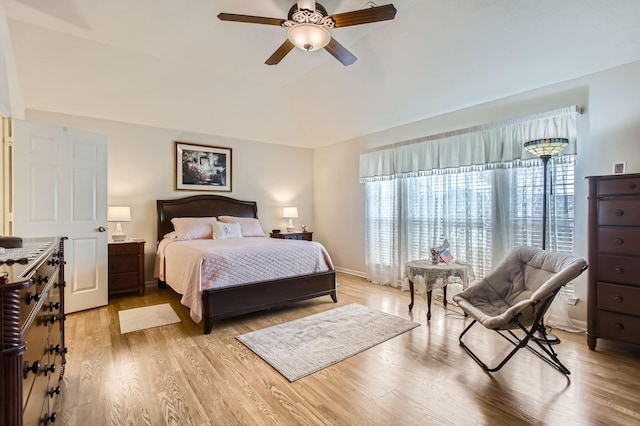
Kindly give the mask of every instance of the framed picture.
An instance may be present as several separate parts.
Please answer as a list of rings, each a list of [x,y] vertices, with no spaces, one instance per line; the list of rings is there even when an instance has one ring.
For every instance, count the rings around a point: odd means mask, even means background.
[[[626,162],[616,162],[618,163],[614,163],[613,169],[613,173],[616,174],[624,174],[626,171]]]
[[[232,148],[217,147],[179,142],[175,142],[175,190],[181,190],[214,191],[231,191],[232,177]]]

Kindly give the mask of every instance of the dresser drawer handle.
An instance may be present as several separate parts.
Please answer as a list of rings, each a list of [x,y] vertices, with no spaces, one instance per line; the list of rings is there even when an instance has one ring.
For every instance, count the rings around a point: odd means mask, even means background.
[[[55,412],[50,415],[47,413],[45,413],[44,420],[44,422],[45,426],[46,426],[50,423],[55,423],[57,418],[57,414]]]
[[[624,300],[622,296],[618,295],[617,295],[613,297],[614,301],[618,303],[624,302],[622,301]]]
[[[56,366],[55,363],[49,366],[45,364],[44,373],[44,374],[46,377],[49,372],[53,374],[56,370]]]
[[[55,345],[55,346],[51,344],[49,348],[49,354],[53,354],[55,352],[58,354],[66,354],[68,350],[66,347],[62,348],[61,348],[59,344]]]
[[[31,292],[27,292],[25,298],[26,299],[25,304],[28,305],[30,304],[32,300],[36,301],[37,303],[40,299],[40,294],[38,293],[36,293],[32,295]]]
[[[614,269],[616,273],[620,274],[624,273],[624,268],[619,266],[616,266]]]
[[[636,188],[636,184],[633,182],[632,181],[629,185],[629,189],[634,189]]]
[[[30,366],[28,361],[24,361],[23,374],[23,379],[27,379],[29,371],[35,375],[39,373],[41,367],[40,360],[36,361]]]
[[[614,241],[616,245],[622,245],[624,242],[622,238],[616,238]]]
[[[624,325],[619,323],[617,323],[613,326],[618,330],[624,330]]]
[[[50,302],[49,305],[45,305],[45,310],[53,311],[54,309],[59,310],[60,308],[60,302],[56,302],[55,304],[52,302]]]
[[[618,209],[615,211],[615,215],[618,216],[623,216],[624,212],[622,209]]]
[[[55,387],[57,388],[50,388],[50,391],[49,389],[48,393],[51,399],[52,397],[53,399],[54,394],[58,394],[58,396],[61,392],[61,390],[60,386]]]
[[[55,315],[47,316],[46,314],[44,317],[44,325],[46,326],[48,323],[49,321],[52,325],[53,324],[60,319]]]

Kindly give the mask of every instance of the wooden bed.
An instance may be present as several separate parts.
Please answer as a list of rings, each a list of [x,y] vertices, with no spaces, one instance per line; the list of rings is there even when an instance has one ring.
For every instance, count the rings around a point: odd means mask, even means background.
[[[325,272],[254,283],[226,288],[204,290],[202,295],[203,305],[204,335],[210,333],[215,319],[235,316],[281,306],[308,299],[327,295],[331,296],[333,302],[337,302],[335,270]],[[166,234],[174,230],[171,221],[174,217],[202,217],[227,215],[232,216],[257,218],[257,206],[255,202],[243,201],[219,195],[201,195],[169,200],[157,200],[158,221],[157,226],[158,243]],[[165,287],[165,282],[158,280],[159,287]]]

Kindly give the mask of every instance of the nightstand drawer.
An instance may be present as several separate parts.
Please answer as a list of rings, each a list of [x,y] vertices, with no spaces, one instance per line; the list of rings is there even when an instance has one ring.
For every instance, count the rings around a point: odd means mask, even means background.
[[[139,256],[118,256],[114,258],[109,258],[109,274],[115,274],[127,272],[137,272],[139,267]]]
[[[137,271],[135,272],[117,274],[113,274],[109,275],[109,289],[110,291],[126,289],[130,288],[134,288],[134,290],[137,290],[139,283],[139,275]]]
[[[126,255],[141,254],[143,250],[141,244],[137,243],[112,243],[108,245],[108,254],[111,255],[117,255],[115,256]]]
[[[312,241],[313,232],[291,232],[289,233],[271,233],[270,236],[272,238],[298,240]]]

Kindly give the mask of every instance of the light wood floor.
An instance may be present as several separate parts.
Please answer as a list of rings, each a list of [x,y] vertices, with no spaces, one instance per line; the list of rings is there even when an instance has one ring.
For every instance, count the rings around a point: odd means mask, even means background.
[[[212,334],[202,335],[202,326],[192,322],[177,295],[168,289],[148,291],[145,297],[129,296],[112,299],[107,307],[68,315],[66,334],[69,350],[60,410],[57,424],[85,426],[112,425],[198,425],[269,424],[396,425],[510,425],[529,424],[586,425],[590,424],[621,425],[640,424],[640,348],[599,340],[596,352],[589,351],[584,335],[553,330],[563,341],[556,347],[561,359],[572,372],[570,382],[563,375],[525,350],[520,351],[500,372],[486,375],[458,344],[458,336],[469,320],[434,303],[431,322],[426,321],[426,302],[418,296],[412,313],[408,312],[409,294],[395,289],[373,285],[359,278],[339,273],[338,305],[334,304],[328,296],[284,308],[216,322]],[[355,302],[418,322],[421,326],[346,360],[312,375],[291,383],[234,338],[238,335]],[[120,335],[118,310],[170,302],[182,319],[181,323]],[[493,332],[475,326],[469,339],[488,360],[506,350],[505,342]]]

